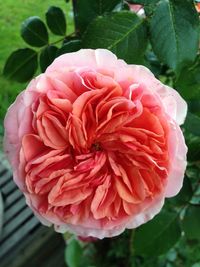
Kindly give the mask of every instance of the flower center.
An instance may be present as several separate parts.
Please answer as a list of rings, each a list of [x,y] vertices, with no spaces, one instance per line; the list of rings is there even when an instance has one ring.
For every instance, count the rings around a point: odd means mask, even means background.
[[[97,142],[97,143],[92,144],[92,148],[91,146],[92,151],[98,151],[102,150],[100,143]]]

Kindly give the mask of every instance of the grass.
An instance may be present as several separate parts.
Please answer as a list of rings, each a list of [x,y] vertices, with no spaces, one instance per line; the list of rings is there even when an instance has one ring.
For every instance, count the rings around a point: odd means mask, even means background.
[[[62,8],[67,17],[67,33],[71,32],[73,29],[73,22],[71,6],[70,4],[66,4],[65,0],[22,0],[18,1],[12,0],[0,0],[0,7],[1,5],[0,14],[0,135],[4,134],[3,133],[3,119],[9,105],[13,102],[16,97],[16,95],[26,87],[26,84],[22,84],[5,79],[2,75],[2,71],[6,60],[11,53],[13,51],[19,48],[29,47],[23,40],[20,36],[20,31],[21,23],[27,18],[31,16],[39,16],[45,22],[45,12],[47,11],[48,7],[54,5]],[[59,36],[55,37],[50,34],[50,42],[53,41],[61,39]]]

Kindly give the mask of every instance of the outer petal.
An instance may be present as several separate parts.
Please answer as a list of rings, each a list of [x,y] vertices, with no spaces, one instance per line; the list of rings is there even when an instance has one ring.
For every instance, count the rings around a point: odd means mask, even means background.
[[[90,227],[85,227],[77,225],[64,224],[60,225],[55,225],[55,230],[60,233],[64,233],[67,231],[71,231],[71,232],[85,237],[90,236],[102,239],[106,237],[112,237],[116,236],[120,234],[126,229],[130,229],[135,228],[146,222],[150,220],[156,215],[159,213],[164,203],[164,199],[163,195],[160,195],[155,198],[153,202],[149,202],[149,205],[147,205],[146,209],[141,211],[141,212],[125,221],[120,225],[109,229],[97,229]],[[91,225],[92,227],[92,222]]]
[[[187,111],[187,104],[177,91],[170,87],[162,85],[165,87],[166,92],[162,97],[164,105],[167,109],[167,110],[168,115],[173,114],[173,119],[178,123],[176,124],[182,125],[184,122],[186,117]],[[170,104],[174,102],[175,102],[175,106]]]
[[[23,93],[21,93],[16,99],[16,101],[12,104],[8,110],[5,118],[4,121],[5,132],[4,137],[4,151],[9,159],[10,162],[13,168],[17,168],[19,163],[19,158],[16,158],[16,153],[19,153],[20,148],[18,132],[19,126],[18,111],[21,106],[23,108],[22,104],[23,102]]]
[[[4,122],[5,131],[4,138],[4,150],[6,154],[13,169],[13,176],[14,180],[18,186],[22,191],[25,191],[25,187],[23,177],[24,177],[23,166],[24,160],[23,156],[20,152],[22,141],[23,136],[28,133],[32,132],[32,121],[31,106],[37,95],[34,91],[30,92],[26,90],[21,92],[18,96],[15,101],[10,107],[7,112]]]
[[[168,178],[168,182],[165,193],[165,197],[172,197],[176,195],[180,190],[182,186],[187,163],[186,155],[187,153],[187,147],[184,139],[183,134],[179,126],[172,122],[171,123],[171,129],[169,139],[169,150],[171,162],[170,163],[170,170]]]
[[[167,114],[180,125],[184,122],[186,116],[187,110],[187,104],[181,96],[174,89],[164,85],[158,80],[155,77],[152,72],[151,72],[145,67],[143,66],[133,65],[130,67],[132,71],[132,76],[134,80],[135,83],[137,83],[145,85],[147,89],[149,89],[153,93],[157,93],[163,103],[164,106]]]
[[[53,63],[47,68],[46,73],[48,73],[60,70],[73,68],[91,66],[89,67],[94,68],[97,66],[95,54],[95,50],[89,49],[82,49],[78,51],[73,53],[69,53],[62,55],[55,59]]]
[[[124,61],[117,58],[113,53],[108,50],[104,49],[97,49],[96,51],[95,49],[95,54],[97,65],[97,67],[101,69],[101,68],[109,70],[113,70],[122,68],[127,66],[127,65]]]
[[[159,195],[151,202],[149,204],[145,210],[143,210],[131,219],[129,223],[128,223],[126,227],[129,229],[135,228],[145,223],[150,220],[156,215],[159,213],[164,204],[164,197],[162,193],[161,195]]]
[[[79,51],[62,55],[54,60],[54,62],[47,68],[46,73],[48,74],[52,72],[62,71],[64,69],[76,68],[81,68],[88,67],[91,69],[96,69],[110,71],[110,72],[115,71],[119,71],[119,68],[122,68],[128,65],[123,60],[117,59],[117,58],[113,53],[108,50],[104,49],[98,49],[94,50],[90,49],[81,49]]]

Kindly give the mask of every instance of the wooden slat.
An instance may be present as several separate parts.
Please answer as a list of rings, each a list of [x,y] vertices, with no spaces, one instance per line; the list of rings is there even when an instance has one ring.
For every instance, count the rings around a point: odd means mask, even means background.
[[[32,214],[32,210],[26,207],[22,210],[18,216],[14,217],[10,222],[4,225],[3,226],[3,232],[0,239],[0,245],[3,239],[4,240],[16,230],[19,229],[24,221],[28,221],[27,220]]]
[[[25,208],[26,206],[25,198],[22,196],[21,198],[14,202],[12,206],[10,206],[9,210],[8,208],[4,215],[3,222],[4,220],[4,225],[6,225],[8,221],[12,219],[14,217],[18,215],[21,211],[21,210]]]
[[[11,172],[9,166],[4,157],[2,162],[1,157],[1,152],[0,154],[0,190],[2,193],[4,201],[4,210],[3,229],[0,238],[0,267],[34,267],[38,266],[45,267],[65,267],[64,258],[64,242],[61,235],[55,233],[49,228],[42,226],[38,220],[33,214],[30,208],[26,204],[24,195],[22,194],[13,181]]]
[[[11,238],[6,239],[5,242],[2,243],[0,247],[0,258],[4,256],[7,252],[8,254],[10,250],[19,243],[19,245],[23,237],[25,237],[31,230],[32,229],[37,225],[39,225],[38,219],[36,217],[32,217],[30,220],[26,221],[26,223],[16,230],[10,237]]]
[[[12,249],[12,257],[6,256],[0,259],[0,266],[3,267],[45,267],[66,267],[66,264],[64,262],[64,249],[65,245],[61,234],[55,233],[52,229],[40,225],[39,227],[33,229],[36,230],[30,232],[20,243],[18,246]]]
[[[22,193],[18,190],[20,189],[15,188],[17,189],[11,193],[13,194],[11,194],[7,197],[6,197],[4,202],[5,208],[4,206],[5,210],[9,208],[10,206],[11,205],[17,201],[18,199],[22,197]]]
[[[0,189],[2,189],[2,187],[12,179],[12,175],[10,171],[6,170],[0,174]]]
[[[0,166],[0,177],[2,174],[3,173],[8,170],[4,165],[4,164],[1,163]]]
[[[7,196],[16,189],[16,185],[14,183],[12,179],[10,179],[9,182],[8,182],[3,186],[1,188],[1,192],[5,195]]]

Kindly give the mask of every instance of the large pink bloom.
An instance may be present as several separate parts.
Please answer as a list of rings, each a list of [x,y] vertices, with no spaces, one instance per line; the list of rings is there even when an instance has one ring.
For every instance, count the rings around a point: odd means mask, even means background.
[[[186,162],[186,155],[187,149],[179,125],[182,124],[186,115],[187,105],[177,92],[158,81],[149,70],[142,66],[128,65],[110,52],[102,49],[93,50],[89,49],[63,55],[56,59],[46,71],[31,82],[26,90],[21,93],[8,111],[5,120],[5,150],[13,169],[15,182],[24,194],[28,204],[44,225],[55,225],[55,229],[60,232],[70,231],[82,236],[91,236],[101,238],[114,236],[119,234],[126,228],[134,228],[146,222],[159,212],[164,202],[165,197],[172,197],[178,193],[182,185]]]

